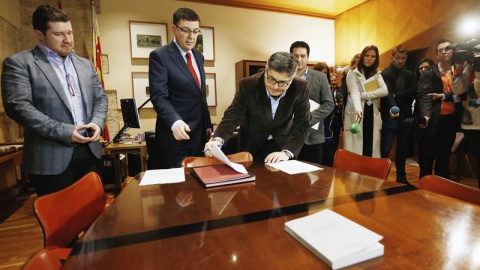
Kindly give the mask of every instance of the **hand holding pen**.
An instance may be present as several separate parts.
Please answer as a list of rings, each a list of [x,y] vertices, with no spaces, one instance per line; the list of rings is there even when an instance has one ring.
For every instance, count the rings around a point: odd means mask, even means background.
[[[203,153],[204,153],[206,157],[212,157],[210,151],[215,145],[220,148],[223,146],[223,141],[221,138],[215,137],[205,144],[205,149],[204,147]]]

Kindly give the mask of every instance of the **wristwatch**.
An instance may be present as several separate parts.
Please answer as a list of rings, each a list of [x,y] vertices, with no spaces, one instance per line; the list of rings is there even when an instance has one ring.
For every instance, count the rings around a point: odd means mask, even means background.
[[[282,152],[284,152],[287,156],[289,159],[293,159],[294,157],[293,153],[292,153],[288,150],[282,150]]]

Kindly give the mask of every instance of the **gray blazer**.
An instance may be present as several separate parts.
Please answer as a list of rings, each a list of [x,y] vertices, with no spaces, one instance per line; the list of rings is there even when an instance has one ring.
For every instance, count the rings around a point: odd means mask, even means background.
[[[37,47],[32,50],[19,53],[7,58],[3,61],[2,84],[2,96],[6,114],[11,118],[24,127],[24,141],[23,164],[24,168],[27,173],[46,175],[62,173],[67,167],[72,157],[75,146],[70,142],[75,126],[68,99],[54,70],[44,54]],[[89,60],[74,55],[72,61],[79,78],[80,91],[84,100],[87,122],[93,122],[103,129],[106,117],[108,103],[95,69]],[[102,154],[100,142],[89,143],[89,147],[95,156],[100,159]]]
[[[311,112],[312,117],[310,121],[310,126],[320,123],[319,124],[318,130],[310,128],[310,134],[305,143],[305,144],[310,145],[319,144],[325,142],[325,138],[323,120],[333,111],[334,107],[333,97],[330,89],[330,85],[327,78],[325,74],[316,70],[308,69],[307,76],[307,84],[309,91],[309,98],[314,101],[321,105],[315,110]]]

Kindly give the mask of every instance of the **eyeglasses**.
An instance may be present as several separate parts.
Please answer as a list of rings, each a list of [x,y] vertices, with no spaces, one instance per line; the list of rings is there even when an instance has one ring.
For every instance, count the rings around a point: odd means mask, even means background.
[[[174,26],[182,31],[180,32],[186,33],[184,34],[191,35],[189,34],[193,33],[193,35],[197,35],[201,34],[201,30],[197,28],[192,30],[187,27],[180,27],[177,25]]]
[[[450,51],[452,49],[447,49],[446,47],[444,48],[438,49],[438,53],[442,53]]]
[[[293,78],[288,81],[277,81],[274,77],[269,75],[267,70],[267,82],[272,85],[278,84],[278,87],[286,87],[290,85],[293,79]]]
[[[426,70],[424,71],[430,70],[430,66],[421,66],[420,68],[419,66],[419,71],[423,71]]]
[[[75,96],[75,89],[74,91],[72,76],[69,74],[66,75],[67,86],[69,91],[71,95],[71,96]]]

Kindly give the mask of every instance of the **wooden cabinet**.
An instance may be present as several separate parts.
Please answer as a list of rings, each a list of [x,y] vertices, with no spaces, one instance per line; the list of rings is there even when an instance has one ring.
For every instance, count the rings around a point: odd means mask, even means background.
[[[237,92],[238,90],[239,83],[241,79],[252,75],[258,72],[263,68],[265,68],[266,64],[266,61],[244,60],[235,63],[235,85]]]

